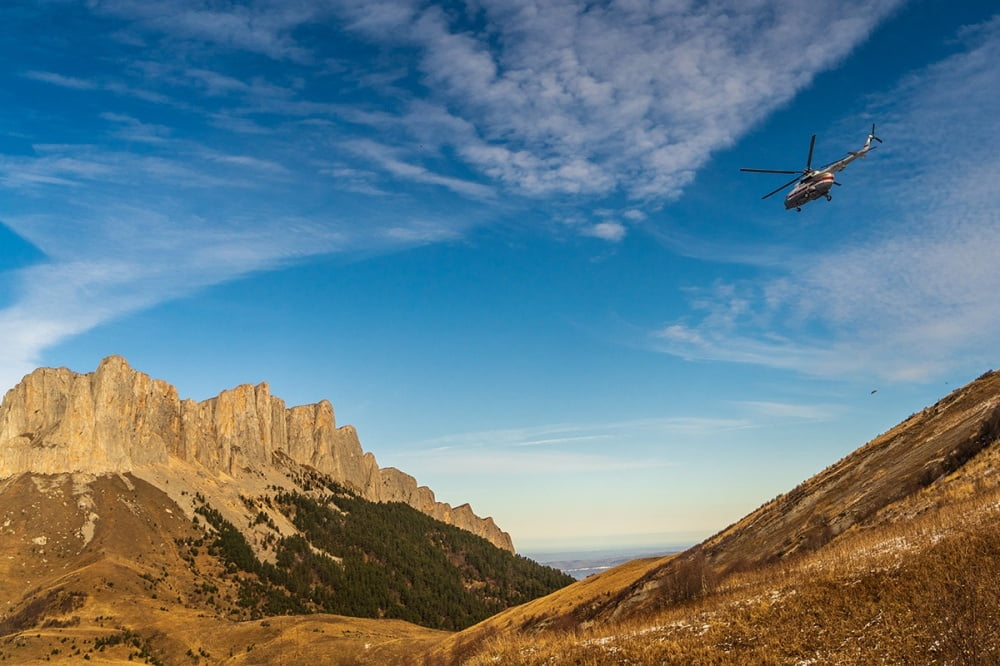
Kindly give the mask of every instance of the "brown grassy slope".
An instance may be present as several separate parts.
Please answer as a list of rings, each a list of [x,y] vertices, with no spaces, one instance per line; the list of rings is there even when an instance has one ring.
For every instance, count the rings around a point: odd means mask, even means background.
[[[686,597],[694,575],[719,576],[818,549],[846,530],[873,523],[885,508],[911,495],[964,464],[980,450],[1000,437],[1000,372],[989,373],[910,418],[787,493],[766,504],[701,545],[653,570],[606,604],[586,614],[588,620],[620,619],[657,610]],[[702,573],[702,562],[708,570]]]
[[[528,616],[516,629],[536,641],[549,628],[586,630],[628,620],[640,622],[700,597],[706,589],[727,585],[740,571],[753,571],[797,560],[837,542],[850,551],[857,533],[885,531],[902,519],[909,519],[957,502],[975,502],[997,483],[995,471],[1000,468],[999,446],[989,446],[1000,438],[1000,373],[989,373],[900,424],[791,491],[770,502],[694,549],[644,568],[635,579],[618,588],[618,583],[593,581],[593,588],[603,587],[603,594],[579,604],[553,604],[548,613]],[[472,653],[493,635],[503,614],[446,640],[432,655],[447,662],[453,654]],[[549,597],[533,602],[541,609]]]
[[[466,630],[447,637],[433,649],[433,654],[445,662],[461,662],[465,654],[474,654],[483,641],[491,637],[530,634],[546,631],[574,630],[580,622],[574,617],[579,611],[599,604],[614,594],[618,593],[675,555],[671,555],[661,558],[647,558],[634,560],[576,582],[549,595],[503,611]]]
[[[911,417],[784,495],[780,496],[704,543],[703,550],[712,564],[734,566],[743,558],[754,563],[782,558],[802,550],[813,550],[849,528],[867,523],[882,509],[930,484],[945,474],[957,469],[1000,436],[1000,373],[989,373]]]
[[[997,526],[999,492],[995,490],[884,529],[844,534],[838,548],[827,548],[786,561],[764,565],[754,572],[733,575],[725,585],[701,597],[653,614],[619,623],[603,624],[584,631],[497,635],[487,639],[459,661],[466,666],[493,664],[710,664],[1000,664],[1000,574],[995,566],[1000,556],[1000,531]]]
[[[190,544],[204,535],[168,496],[155,487],[130,475],[99,477],[65,474],[53,476],[24,475],[0,481],[0,659],[16,663],[89,657],[94,663],[127,663],[130,658],[165,663],[281,663],[289,654],[320,663],[394,663],[415,648],[439,641],[448,634],[403,623],[319,615],[236,622],[236,584],[217,559]]]

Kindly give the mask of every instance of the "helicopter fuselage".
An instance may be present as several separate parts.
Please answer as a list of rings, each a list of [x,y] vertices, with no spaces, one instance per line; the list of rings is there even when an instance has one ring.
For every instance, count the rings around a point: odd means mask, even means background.
[[[797,209],[809,202],[824,197],[829,197],[829,192],[835,183],[835,175],[828,171],[819,171],[811,174],[801,180],[786,197],[784,204],[787,211],[793,208]]]
[[[762,199],[766,199],[793,185],[795,186],[786,197],[784,203],[786,210],[795,209],[801,212],[801,206],[824,196],[828,201],[833,199],[829,192],[833,186],[841,184],[836,181],[836,175],[856,159],[865,157],[867,153],[876,148],[871,141],[882,142],[875,134],[875,124],[863,145],[858,151],[849,151],[847,156],[818,169],[812,169],[811,165],[816,138],[815,134],[811,137],[806,166],[802,171],[747,168],[741,168],[740,171],[747,172],[787,174],[800,174],[795,178],[763,196]]]

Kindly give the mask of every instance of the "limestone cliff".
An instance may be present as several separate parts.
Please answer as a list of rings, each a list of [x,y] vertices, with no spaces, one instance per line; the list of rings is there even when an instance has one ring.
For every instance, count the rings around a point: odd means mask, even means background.
[[[380,469],[373,455],[362,450],[356,431],[351,426],[337,427],[333,407],[329,402],[287,408],[283,400],[271,395],[267,384],[242,385],[206,401],[181,400],[173,386],[132,369],[121,356],[105,358],[94,373],[79,374],[65,368],[42,368],[34,371],[7,393],[0,408],[0,479],[27,472],[43,474],[78,472],[97,474],[129,472],[175,460],[197,465],[214,474],[238,479],[252,476],[287,459],[318,470],[370,500],[382,502],[402,501],[433,517],[481,536],[500,547],[513,552],[512,539],[489,518],[478,518],[467,504],[455,508],[435,500],[433,492],[396,468]]]

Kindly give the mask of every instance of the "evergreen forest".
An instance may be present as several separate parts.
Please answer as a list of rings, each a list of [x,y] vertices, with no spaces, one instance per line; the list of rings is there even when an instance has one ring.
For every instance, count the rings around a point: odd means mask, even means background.
[[[279,492],[262,500],[288,517],[301,534],[279,538],[275,544],[275,563],[259,561],[241,532],[207,504],[196,509],[214,529],[209,551],[223,559],[230,573],[240,572],[238,605],[248,617],[319,612],[370,618],[394,618],[437,629],[460,630],[512,606],[543,596],[573,582],[572,577],[500,548],[467,531],[439,521],[403,503],[374,503],[336,484],[328,481],[322,493]]]

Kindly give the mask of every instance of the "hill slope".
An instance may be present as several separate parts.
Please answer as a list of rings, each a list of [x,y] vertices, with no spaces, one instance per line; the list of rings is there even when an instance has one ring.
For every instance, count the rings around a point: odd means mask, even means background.
[[[312,482],[326,481],[322,489],[305,490],[292,484],[270,495],[244,496],[244,504],[257,510],[255,518],[236,528],[197,491],[188,495],[195,507],[193,520],[162,490],[134,475],[20,475],[0,482],[0,654],[21,661],[64,653],[168,663],[203,652],[213,655],[212,663],[229,660],[266,643],[289,645],[291,632],[335,633],[303,639],[300,654],[323,655],[315,640],[341,655],[361,647],[370,664],[400,658],[418,644],[438,642],[445,634],[434,630],[463,628],[509,606],[548,593],[572,580],[567,576],[493,546],[484,539],[435,520],[402,503],[371,503],[309,470]],[[280,517],[302,530],[282,537],[271,515]],[[383,618],[384,625],[342,616]],[[384,642],[390,652],[371,650]],[[246,535],[258,543],[259,557]],[[416,623],[388,622],[394,617]],[[289,613],[299,617],[276,619]]]
[[[262,663],[289,650],[324,663],[393,663],[419,646],[440,641],[448,630],[464,628],[500,610],[558,589],[573,579],[512,553],[509,537],[489,519],[475,518],[470,509],[433,502],[433,494],[396,470],[379,470],[370,454],[363,454],[352,429],[336,428],[328,404],[288,410],[261,385],[242,387],[203,404],[177,400],[173,387],[131,370],[123,360],[112,356],[92,375],[79,375],[64,369],[35,371],[7,395],[0,409],[0,660],[98,659],[103,663],[137,659],[151,663]]]
[[[764,645],[768,636],[788,644],[789,618],[821,618],[821,624],[840,627],[822,640],[813,640],[817,650],[836,640],[848,645],[878,611],[894,607],[905,617],[893,617],[897,632],[884,639],[909,658],[928,659],[935,638],[903,649],[903,634],[914,635],[914,614],[955,616],[955,609],[945,607],[975,571],[988,571],[992,556],[1000,555],[1000,535],[995,529],[1000,486],[1000,373],[992,372],[956,391],[689,551],[661,560],[634,563],[580,582],[526,606],[506,611],[444,641],[429,655],[428,661],[447,663],[493,650],[491,657],[536,654],[515,663],[544,663],[544,655],[575,653],[613,663],[604,647],[632,644],[641,653],[655,643],[680,649],[675,655],[665,648],[654,658],[689,663],[713,663],[727,659],[729,638]],[[1000,596],[982,591],[976,613],[1000,615]],[[926,585],[921,591],[905,584],[905,574],[918,574],[943,585]],[[566,631],[593,633],[594,639],[566,638]],[[870,617],[847,608],[870,609],[877,607]],[[805,651],[790,650],[802,659],[816,658]],[[714,623],[696,624],[694,617],[713,618]],[[863,599],[852,596],[861,589],[871,593]],[[728,627],[726,640],[713,627]],[[981,580],[987,585],[996,578],[985,574]],[[543,644],[553,644],[552,653],[541,649]],[[752,661],[761,654],[745,652]],[[739,624],[743,633],[730,631]]]

